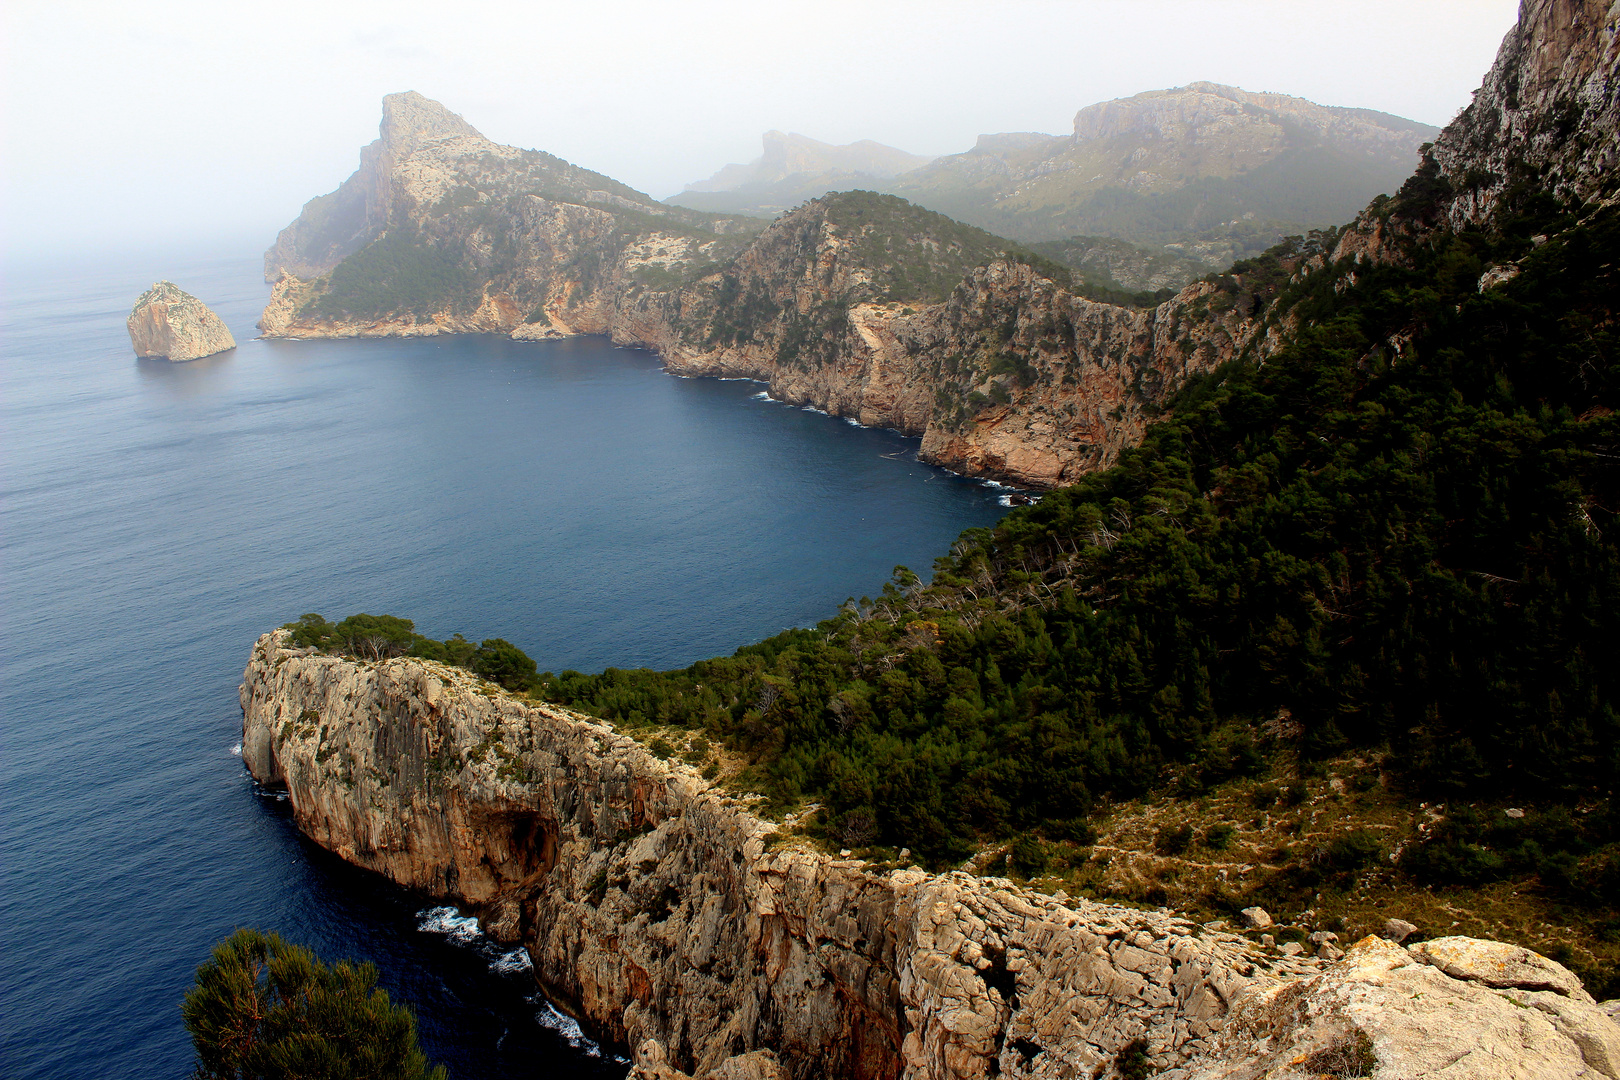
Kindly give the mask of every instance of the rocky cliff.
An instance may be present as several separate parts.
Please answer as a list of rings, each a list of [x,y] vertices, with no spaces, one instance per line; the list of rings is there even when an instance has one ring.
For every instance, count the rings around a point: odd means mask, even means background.
[[[200,300],[168,281],[159,281],[140,296],[127,320],[127,327],[136,356],[151,358],[165,358],[175,362],[190,361],[236,348],[234,338],[222,320]]]
[[[403,658],[373,664],[286,648],[281,630],[257,641],[241,685],[244,761],[261,783],[286,786],[298,827],[346,860],[478,912],[491,935],[525,945],[545,992],[609,1039],[637,1048],[639,1075],[827,1077],[1117,1077],[1151,1067],[1166,1078],[1332,1076],[1617,1078],[1620,1031],[1560,965],[1523,949],[1457,937],[1404,948],[1369,938],[1340,959],[1302,958],[1178,916],[1033,893],[1002,879],[876,867],[807,850],[749,811],[750,800],[729,795],[604,724],[564,710],[513,698],[462,670]]]
[[[1615,0],[1521,0],[1518,20],[1501,45],[1495,62],[1473,100],[1424,152],[1418,169],[1393,200],[1376,202],[1345,230],[1334,257],[1403,261],[1406,247],[1432,229],[1494,229],[1535,202],[1555,201],[1573,214],[1588,215],[1620,198],[1620,3]],[[1517,272],[1507,265],[1491,278],[1499,283]]]
[[[1197,283],[1156,309],[1130,308],[1088,301],[1035,265],[1005,258],[972,268],[940,303],[911,305],[882,271],[887,264],[867,249],[874,236],[910,236],[925,249],[932,237],[851,219],[842,213],[845,196],[832,196],[779,220],[721,274],[680,291],[670,332],[655,342],[671,371],[683,374],[757,378],[768,382],[773,397],[922,437],[922,458],[966,474],[996,477],[1035,487],[1056,487],[1113,462],[1121,449],[1139,442],[1148,411],[1190,377],[1239,354],[1258,330],[1253,297],[1234,284]]]
[[[1592,203],[1608,202],[1620,194],[1620,39],[1620,3],[1613,0],[1522,0],[1518,22],[1503,42],[1495,62],[1472,102],[1440,136],[1427,154],[1446,184],[1441,219],[1453,229],[1488,224],[1515,188],[1544,192],[1558,199]]]

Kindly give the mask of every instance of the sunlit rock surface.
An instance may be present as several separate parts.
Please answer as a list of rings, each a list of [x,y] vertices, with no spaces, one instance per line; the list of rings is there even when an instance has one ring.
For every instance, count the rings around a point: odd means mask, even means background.
[[[168,359],[174,362],[190,361],[236,348],[236,342],[223,321],[201,301],[168,281],[159,281],[141,295],[128,318],[127,327],[136,356]]]

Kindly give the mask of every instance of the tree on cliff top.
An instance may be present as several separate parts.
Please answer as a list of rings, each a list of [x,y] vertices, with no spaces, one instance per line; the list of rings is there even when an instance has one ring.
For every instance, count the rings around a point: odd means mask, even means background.
[[[373,965],[340,962],[329,968],[308,950],[252,929],[241,929],[214,948],[210,960],[198,967],[195,985],[182,1002],[182,1013],[197,1054],[195,1080],[445,1080],[445,1069],[430,1065],[418,1046],[414,1019],[407,1007],[392,1005],[386,992],[375,988],[378,973]]]

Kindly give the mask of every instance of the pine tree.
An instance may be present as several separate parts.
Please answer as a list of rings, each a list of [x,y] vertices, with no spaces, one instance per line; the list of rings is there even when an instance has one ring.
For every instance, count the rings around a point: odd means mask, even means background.
[[[328,968],[309,950],[253,929],[241,929],[214,948],[211,959],[198,967],[196,983],[182,1003],[182,1015],[197,1052],[194,1080],[445,1080],[444,1068],[430,1066],[418,1045],[414,1019],[407,1007],[392,1005],[386,991],[376,989],[377,971],[373,965],[340,962]]]

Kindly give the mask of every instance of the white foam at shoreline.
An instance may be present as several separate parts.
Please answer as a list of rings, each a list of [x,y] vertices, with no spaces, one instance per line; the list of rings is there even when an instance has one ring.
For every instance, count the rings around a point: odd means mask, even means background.
[[[441,934],[458,944],[475,945],[482,936],[476,917],[461,915],[457,908],[450,906],[441,906],[418,912],[418,929],[424,932]]]
[[[525,948],[519,947],[503,954],[491,963],[491,967],[495,972],[503,974],[517,974],[532,970],[532,962]]]
[[[558,1010],[555,1006],[541,998],[541,1007],[536,1014],[536,1021],[543,1027],[555,1032],[576,1049],[591,1057],[603,1057],[600,1045],[586,1035],[577,1021]]]

